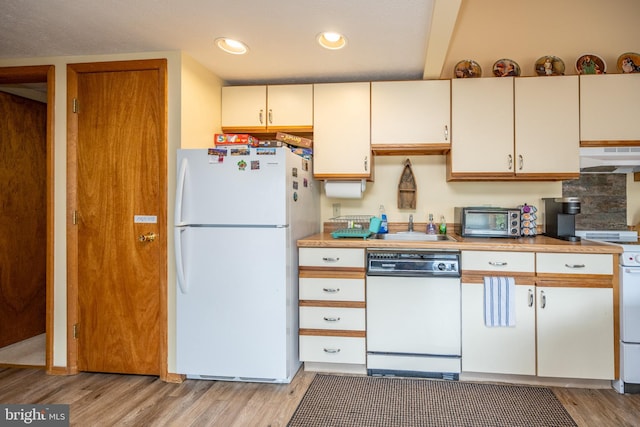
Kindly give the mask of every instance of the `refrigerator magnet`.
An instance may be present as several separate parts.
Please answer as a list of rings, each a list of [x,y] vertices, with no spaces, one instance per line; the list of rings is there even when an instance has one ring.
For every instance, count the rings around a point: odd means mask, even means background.
[[[298,190],[298,181],[293,181],[293,188],[294,190]]]
[[[242,147],[240,148],[232,148],[230,154],[233,156],[242,156],[249,155],[250,153],[250,151],[248,147]]]
[[[256,148],[256,154],[259,155],[276,155],[277,153],[275,148],[265,147],[260,147]]]
[[[309,171],[309,161],[305,159],[303,159],[302,164],[302,170],[305,171]]]
[[[252,160],[251,163],[251,170],[259,170],[260,168],[260,162],[256,160]]]
[[[241,160],[237,162],[238,169],[241,171],[244,171],[246,169],[247,165],[246,161],[242,160]]]
[[[209,163],[212,164],[219,164],[223,163],[225,155],[226,157],[227,155],[227,150],[225,149],[209,148],[208,151],[208,155]]]
[[[292,175],[293,177],[297,177],[298,175],[298,169],[294,167],[293,169],[292,167]]]
[[[305,178],[303,180],[303,187],[306,188],[308,187],[308,180],[309,179]]]
[[[297,192],[294,192],[293,195],[293,201],[296,202],[297,202],[298,198],[298,196]]]

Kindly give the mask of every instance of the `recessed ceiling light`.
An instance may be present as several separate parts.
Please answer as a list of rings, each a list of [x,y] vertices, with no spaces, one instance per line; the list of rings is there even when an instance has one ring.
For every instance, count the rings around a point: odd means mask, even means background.
[[[239,41],[233,39],[225,38],[218,38],[214,41],[218,47],[227,53],[239,55],[244,54],[248,51],[248,47],[243,43]]]
[[[324,32],[319,34],[317,38],[318,42],[321,46],[325,48],[334,50],[343,48],[346,44],[346,38],[342,35],[338,33],[334,32]]]

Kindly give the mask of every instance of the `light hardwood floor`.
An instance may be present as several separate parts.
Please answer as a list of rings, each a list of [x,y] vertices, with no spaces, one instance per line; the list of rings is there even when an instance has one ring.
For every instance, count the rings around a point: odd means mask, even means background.
[[[0,348],[0,364],[25,366],[32,367],[44,367],[46,362],[45,360],[46,334],[41,334],[25,340],[2,348]]]
[[[70,404],[71,426],[221,426],[228,427],[269,426],[273,427],[286,425],[313,378],[315,374],[301,370],[290,384],[266,384],[187,380],[180,384],[163,383],[157,377],[110,374],[82,373],[72,376],[49,376],[41,369],[5,367],[0,367],[0,403]],[[640,426],[640,395],[620,395],[612,389],[585,389],[553,388],[555,393],[579,426],[617,427],[624,426]]]

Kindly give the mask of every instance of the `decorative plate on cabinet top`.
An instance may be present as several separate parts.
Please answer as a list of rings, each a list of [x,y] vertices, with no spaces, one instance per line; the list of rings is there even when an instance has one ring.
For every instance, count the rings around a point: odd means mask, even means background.
[[[457,63],[454,68],[454,74],[456,78],[470,78],[481,77],[482,73],[481,67],[476,61],[472,60],[462,60]]]
[[[542,76],[551,76],[564,75],[565,70],[565,66],[564,62],[560,58],[553,56],[543,56],[538,59],[535,63],[535,71],[537,75]]]
[[[520,76],[521,71],[519,66],[514,60],[504,58],[500,59],[493,64],[493,72],[494,76],[499,77],[516,76]]]
[[[619,72],[624,73],[640,73],[640,54],[631,52],[628,52],[621,55],[620,56],[617,61],[617,67]]]
[[[607,67],[605,62],[600,56],[593,54],[587,53],[582,55],[577,59],[575,64],[575,68],[578,74],[605,74]]]

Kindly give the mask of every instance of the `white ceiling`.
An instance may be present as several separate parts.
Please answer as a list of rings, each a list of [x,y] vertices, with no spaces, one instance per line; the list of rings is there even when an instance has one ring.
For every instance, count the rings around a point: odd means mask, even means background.
[[[435,0],[179,0],[3,0],[0,12],[0,58],[46,57],[182,50],[230,84],[410,79],[422,79],[426,72],[425,64],[431,64],[434,76],[440,74],[453,23],[428,46]],[[339,51],[322,49],[316,42],[316,34],[329,30],[344,33],[348,41],[346,48]],[[223,36],[243,40],[250,48],[249,54],[242,56],[226,54],[214,47],[213,39]],[[446,2],[459,3],[453,8],[456,14],[461,0],[438,0],[440,5]],[[427,50],[434,57],[427,62]]]

